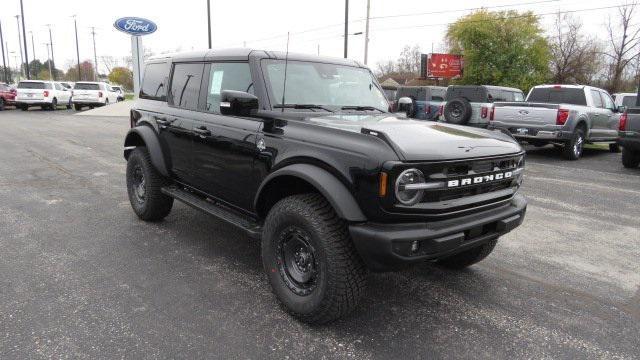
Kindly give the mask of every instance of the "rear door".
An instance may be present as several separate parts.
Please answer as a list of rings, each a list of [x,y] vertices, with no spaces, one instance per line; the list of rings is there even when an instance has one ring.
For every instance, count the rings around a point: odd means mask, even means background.
[[[201,104],[202,112],[194,123],[193,162],[197,188],[240,209],[247,210],[252,208],[254,190],[253,162],[259,151],[256,145],[256,137],[260,122],[253,118],[223,115],[220,112],[220,98],[222,90],[232,90],[253,93],[253,80],[248,62],[214,62],[206,65],[202,83]]]

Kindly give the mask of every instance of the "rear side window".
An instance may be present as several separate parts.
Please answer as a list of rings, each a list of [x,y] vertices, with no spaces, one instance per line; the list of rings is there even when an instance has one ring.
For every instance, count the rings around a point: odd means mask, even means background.
[[[206,100],[206,111],[215,113],[219,113],[221,90],[231,90],[254,93],[252,78],[249,67],[247,63],[211,63],[210,70],[208,76],[208,88]]]
[[[461,97],[466,99],[471,102],[486,102],[488,99],[487,93],[484,88],[479,86],[467,87],[455,87],[449,86],[447,90],[445,98],[446,101]]]
[[[151,63],[146,66],[142,83],[139,96],[139,98],[162,101],[166,101],[167,86],[166,85],[168,77],[167,64],[163,63]]]
[[[636,104],[636,96],[624,96],[622,101],[622,105],[626,107],[634,107]]]
[[[603,106],[602,99],[601,99],[599,91],[595,90],[591,90],[591,96],[594,103],[594,106],[598,108],[603,108]]]
[[[173,67],[170,89],[168,96],[168,104],[190,110],[197,110],[198,104],[199,93],[204,65],[203,63],[176,63]]]
[[[555,104],[564,103],[569,104],[586,106],[587,104],[584,89],[580,88],[549,87],[548,87],[541,87],[532,89],[527,99],[528,102],[548,103]]]
[[[17,85],[19,89],[51,89],[51,88],[50,84],[46,84],[43,82],[21,82]],[[45,86],[48,85],[50,86]]]

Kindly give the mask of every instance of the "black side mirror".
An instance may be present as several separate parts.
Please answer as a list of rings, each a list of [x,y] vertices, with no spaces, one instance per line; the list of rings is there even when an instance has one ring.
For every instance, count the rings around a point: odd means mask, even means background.
[[[220,113],[224,115],[245,116],[254,116],[259,108],[258,98],[255,95],[240,91],[228,90],[222,90],[220,97]]]
[[[622,105],[618,105],[616,110],[618,111],[616,112],[623,113],[625,110],[626,112],[626,106]]]

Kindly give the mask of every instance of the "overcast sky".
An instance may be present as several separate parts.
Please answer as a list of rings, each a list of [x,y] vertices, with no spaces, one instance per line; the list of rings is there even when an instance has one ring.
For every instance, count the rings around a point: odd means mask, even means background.
[[[45,42],[49,42],[46,24],[52,24],[55,57],[58,67],[67,68],[75,58],[75,42],[72,15],[77,15],[80,58],[93,60],[93,51],[90,26],[96,27],[96,41],[100,70],[105,71],[100,59],[101,55],[124,56],[130,53],[130,37],[113,29],[113,21],[122,16],[136,16],[150,19],[159,26],[156,32],[143,38],[144,46],[156,53],[207,48],[206,0],[24,0],[29,59],[33,58],[30,30],[34,33],[36,57],[44,61],[47,57]],[[315,54],[319,51],[321,55],[342,57],[343,53],[344,0],[323,0],[319,1],[299,0],[241,0],[227,1],[211,0],[213,48],[246,47],[284,51],[286,44],[286,33],[291,32],[290,51]],[[369,66],[374,67],[377,62],[396,58],[404,45],[419,45],[424,53],[443,50],[443,38],[447,24],[470,12],[470,8],[486,7],[492,10],[531,10],[538,14],[547,14],[562,10],[587,10],[573,13],[583,21],[585,31],[604,40],[606,36],[603,26],[610,15],[614,15],[616,8],[594,9],[624,4],[625,0],[483,0],[477,1],[371,0]],[[0,17],[4,38],[10,50],[18,56],[18,35],[15,15],[20,13],[19,0],[1,0]],[[365,31],[366,0],[350,0],[350,19],[349,32]],[[364,35],[349,36],[349,57],[362,61],[364,56]],[[552,30],[553,16],[540,16],[545,30]],[[15,56],[10,54],[10,62],[15,65]]]

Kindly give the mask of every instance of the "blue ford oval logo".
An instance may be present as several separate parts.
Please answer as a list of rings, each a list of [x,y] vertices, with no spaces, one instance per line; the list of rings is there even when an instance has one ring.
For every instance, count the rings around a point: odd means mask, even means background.
[[[138,36],[143,35],[151,34],[157,30],[157,25],[153,22],[149,20],[143,18],[133,17],[125,17],[119,19],[115,21],[114,26],[118,30],[129,34]]]

